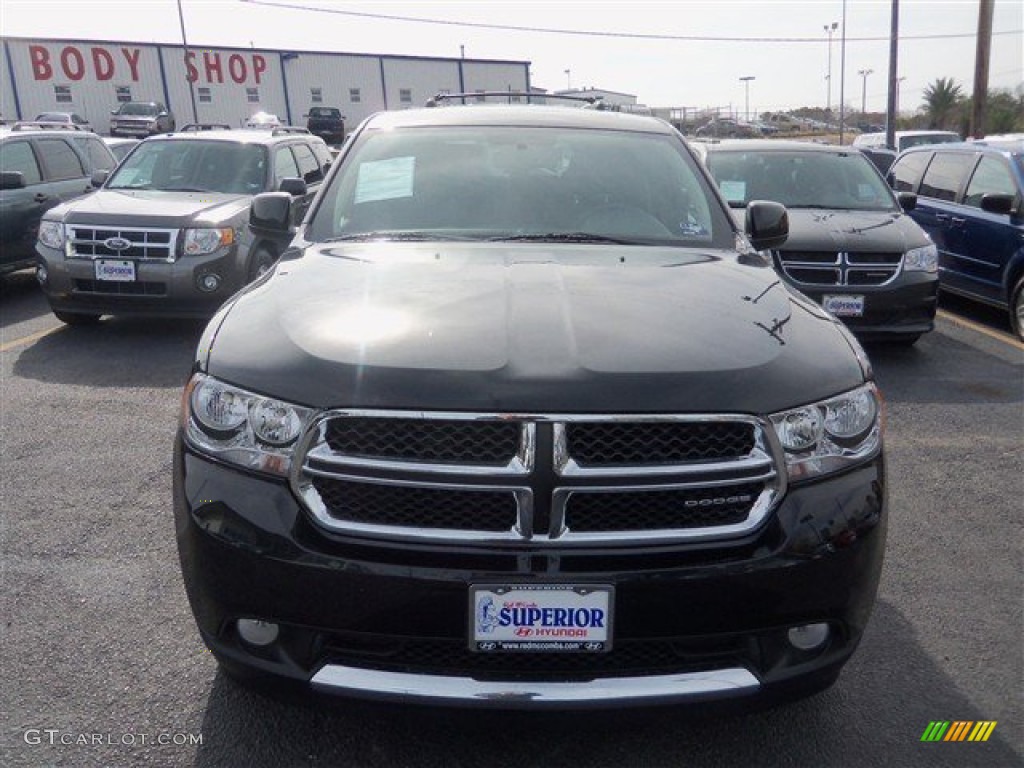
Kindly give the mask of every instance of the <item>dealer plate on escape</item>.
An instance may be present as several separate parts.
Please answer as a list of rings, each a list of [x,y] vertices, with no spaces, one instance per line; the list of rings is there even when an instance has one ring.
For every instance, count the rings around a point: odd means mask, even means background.
[[[497,652],[596,653],[610,651],[612,642],[612,611],[614,588],[610,585],[531,584],[527,585],[470,585],[470,650],[490,653]]]
[[[135,263],[130,260],[97,259],[94,263],[95,275],[95,279],[101,281],[132,282],[136,280]]]

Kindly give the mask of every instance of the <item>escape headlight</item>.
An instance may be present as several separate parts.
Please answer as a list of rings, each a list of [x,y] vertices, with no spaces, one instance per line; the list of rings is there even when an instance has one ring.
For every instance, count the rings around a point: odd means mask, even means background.
[[[205,255],[232,244],[235,239],[234,229],[230,228],[208,228],[186,229],[184,233],[183,251],[186,256]]]
[[[59,221],[49,220],[44,220],[40,222],[38,233],[38,240],[44,245],[50,248],[59,250],[63,247],[64,241],[64,230],[63,223]]]
[[[261,396],[233,386],[203,374],[195,374],[187,386],[184,399],[183,425],[187,441],[193,448],[244,468],[286,476],[290,468],[295,445],[313,415],[312,409]]]
[[[874,384],[869,383],[842,395],[798,408],[772,415],[770,419],[785,455],[787,468],[791,480],[802,480],[840,470],[874,457],[880,448],[882,431],[881,397]]]

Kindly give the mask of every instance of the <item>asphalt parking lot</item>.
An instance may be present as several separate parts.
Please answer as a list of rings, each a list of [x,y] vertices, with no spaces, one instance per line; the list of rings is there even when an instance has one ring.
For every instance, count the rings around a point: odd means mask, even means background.
[[[879,600],[863,644],[832,690],[778,710],[744,715],[722,715],[675,708],[620,713],[537,715],[438,711],[348,703],[331,706],[276,701],[239,687],[221,674],[199,641],[180,580],[170,504],[171,448],[179,401],[202,324],[109,319],[92,328],[59,328],[28,272],[4,278],[0,296],[0,473],[3,625],[0,763],[5,766],[556,766],[1018,766],[1024,763],[1022,505],[1024,494],[1024,348],[1000,328],[998,315],[960,321],[961,304],[948,305],[935,330],[911,350],[868,348],[887,402],[890,500],[889,541]],[[921,736],[931,721],[994,721],[998,723],[985,743],[922,743]]]

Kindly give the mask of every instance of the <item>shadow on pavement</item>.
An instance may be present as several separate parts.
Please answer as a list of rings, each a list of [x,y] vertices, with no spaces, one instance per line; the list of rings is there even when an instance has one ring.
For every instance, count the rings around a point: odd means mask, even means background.
[[[319,702],[292,705],[243,689],[219,672],[210,692],[202,728],[203,742],[196,757],[196,766],[291,766],[295,765],[460,767],[578,765],[589,768],[643,766],[888,766],[942,768],[1019,766],[1022,755],[1011,746],[1020,706],[1009,701],[1005,712],[977,712],[938,664],[921,650],[912,627],[892,604],[880,602],[862,646],[833,688],[815,697],[779,709],[743,716],[708,717],[684,708],[588,713],[507,713],[430,709],[343,702],[328,707]],[[995,720],[1000,722],[987,743],[921,743],[921,735],[931,720]]]
[[[36,341],[22,349],[14,365],[14,375],[26,379],[95,387],[132,387],[175,388],[184,386],[189,374],[198,342],[205,324],[202,320],[147,320],[127,318],[107,318],[94,326],[65,327]]]

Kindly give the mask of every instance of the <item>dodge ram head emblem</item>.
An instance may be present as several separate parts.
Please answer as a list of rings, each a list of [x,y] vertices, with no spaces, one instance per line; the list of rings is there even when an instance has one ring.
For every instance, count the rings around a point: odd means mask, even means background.
[[[132,244],[131,241],[121,237],[112,237],[104,240],[104,246],[110,250],[118,252],[126,250],[130,248]]]

